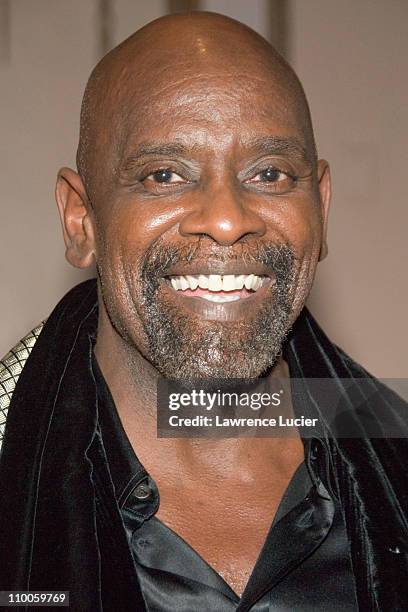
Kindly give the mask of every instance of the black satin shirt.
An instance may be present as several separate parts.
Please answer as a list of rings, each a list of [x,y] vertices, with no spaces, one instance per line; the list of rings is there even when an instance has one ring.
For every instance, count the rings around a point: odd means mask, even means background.
[[[284,495],[247,585],[240,598],[216,571],[208,565],[196,551],[155,516],[159,506],[159,494],[156,484],[137,459],[124,430],[109,390],[94,358],[93,368],[97,385],[99,422],[100,433],[128,543],[134,562],[134,570],[148,611],[153,612],[265,612],[269,611],[290,612],[354,612],[358,610],[347,538],[340,504],[318,479],[312,479],[304,462],[296,471]],[[117,563],[120,572],[120,558]]]

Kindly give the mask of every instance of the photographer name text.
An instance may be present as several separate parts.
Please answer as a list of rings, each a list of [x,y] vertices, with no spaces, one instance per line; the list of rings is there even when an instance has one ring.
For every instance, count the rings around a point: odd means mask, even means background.
[[[203,415],[197,415],[193,417],[181,417],[177,415],[171,415],[168,422],[171,427],[228,427],[316,427],[317,418],[308,418],[303,416],[297,417],[285,417],[280,415],[276,418],[234,417],[221,417],[218,415],[211,417]]]

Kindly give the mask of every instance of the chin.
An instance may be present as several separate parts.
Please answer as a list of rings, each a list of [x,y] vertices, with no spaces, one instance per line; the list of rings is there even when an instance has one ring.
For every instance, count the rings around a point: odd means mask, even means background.
[[[183,337],[172,336],[170,344],[169,337],[162,336],[163,342],[158,342],[157,334],[154,342],[151,346],[150,360],[163,377],[176,379],[216,379],[257,378],[263,375],[275,365],[280,353],[283,339],[281,334],[278,339],[272,334],[264,334],[248,337],[246,343],[235,330],[220,330],[208,329],[190,337],[188,341]]]

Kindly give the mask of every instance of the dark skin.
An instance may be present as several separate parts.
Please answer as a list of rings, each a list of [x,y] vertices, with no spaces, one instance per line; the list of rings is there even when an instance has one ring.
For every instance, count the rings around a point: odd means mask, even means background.
[[[310,291],[318,260],[326,255],[326,226],[330,195],[330,180],[327,162],[315,159],[312,132],[303,94],[294,74],[265,42],[250,30],[224,17],[205,13],[163,18],[146,27],[105,58],[92,76],[85,99],[78,159],[79,173],[63,167],[58,176],[56,194],[64,230],[67,261],[80,268],[97,262],[100,274],[99,291],[100,318],[95,352],[114,399],[131,444],[143,464],[158,484],[161,502],[157,516],[180,535],[240,594],[244,590],[284,491],[304,456],[303,445],[297,433],[292,438],[186,439],[156,439],[156,381],[159,373],[149,353],[139,271],[145,251],[159,239],[165,244],[189,245],[201,241],[197,258],[173,271],[177,274],[200,272],[209,261],[216,273],[251,273],[244,259],[245,250],[264,241],[291,245],[296,255],[296,278],[290,293],[292,322],[296,319]],[[163,285],[158,295],[184,314],[187,329],[197,336],[221,320],[234,327],[245,348],[247,330],[241,322],[250,322],[269,295],[267,291],[251,303],[217,309],[195,305]],[[237,255],[238,270],[226,270],[212,253],[221,249]],[[278,356],[269,376],[288,377],[288,365]],[[222,355],[223,360],[240,363],[241,355]],[[166,182],[159,182],[157,171],[169,169]],[[265,174],[270,167],[280,171]]]

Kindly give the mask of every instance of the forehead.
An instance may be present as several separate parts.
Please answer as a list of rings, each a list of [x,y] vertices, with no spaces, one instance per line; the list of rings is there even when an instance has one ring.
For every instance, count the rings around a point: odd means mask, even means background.
[[[168,57],[160,62],[144,63],[142,67],[126,68],[121,75],[121,85],[116,91],[117,100],[115,106],[121,134],[121,151],[125,152],[138,143],[155,140],[172,140],[181,139],[194,141],[198,146],[250,140],[257,136],[289,136],[305,142],[304,120],[295,95],[279,75],[272,72],[266,61],[240,62],[231,65],[218,61],[199,61],[192,64],[184,59]]]

